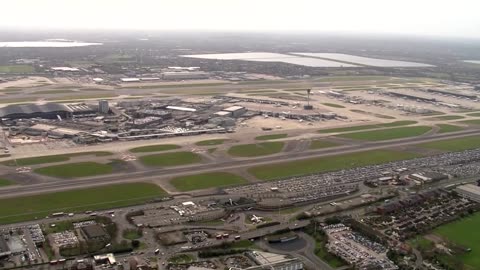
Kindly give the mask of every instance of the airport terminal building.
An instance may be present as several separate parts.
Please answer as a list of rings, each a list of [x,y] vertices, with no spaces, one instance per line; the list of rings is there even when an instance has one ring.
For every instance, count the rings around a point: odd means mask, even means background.
[[[0,118],[5,119],[25,119],[38,118],[47,119],[70,118],[74,115],[78,115],[94,113],[96,112],[88,106],[84,104],[68,104],[52,103],[40,104],[31,104],[19,104],[9,105],[0,109]]]

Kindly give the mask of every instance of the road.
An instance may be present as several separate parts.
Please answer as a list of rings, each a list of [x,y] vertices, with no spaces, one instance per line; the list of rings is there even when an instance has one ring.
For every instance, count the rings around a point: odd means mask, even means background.
[[[171,168],[162,168],[150,169],[136,172],[115,174],[104,176],[98,176],[89,178],[57,180],[38,184],[19,186],[10,186],[0,189],[0,196],[4,197],[13,197],[21,195],[26,195],[42,193],[109,184],[132,182],[145,182],[154,180],[158,180],[159,176],[163,179],[167,179],[181,175],[192,174],[214,171],[222,171],[243,168],[247,168],[252,166],[265,165],[280,162],[301,160],[311,158],[322,157],[364,151],[374,150],[418,144],[438,140],[459,138],[476,135],[480,135],[480,130],[468,130],[460,132],[439,134],[434,135],[378,142],[367,142],[357,145],[352,145],[323,149],[290,153],[282,153],[277,155],[271,156],[237,160],[230,160],[219,162]]]
[[[308,235],[302,232],[298,232],[299,236],[306,240],[307,244],[307,245],[304,249],[305,256],[312,262],[321,270],[334,270],[334,268],[330,266],[330,265],[319,258],[315,253],[315,248],[316,244],[314,239]]]

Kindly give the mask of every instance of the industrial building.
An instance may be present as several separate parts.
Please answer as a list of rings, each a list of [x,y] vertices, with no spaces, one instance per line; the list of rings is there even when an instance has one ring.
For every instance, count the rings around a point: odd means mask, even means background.
[[[257,266],[253,266],[243,269],[246,270],[259,270],[263,269],[282,270],[300,270],[304,269],[303,263],[300,259],[288,256],[289,255],[284,255],[265,252],[257,251],[246,252],[246,256],[257,264]]]
[[[480,202],[480,186],[475,185],[471,184],[467,184],[465,185],[459,186],[456,188],[456,192],[461,196],[468,199],[472,200],[476,202]]]
[[[10,255],[11,253],[11,252],[8,246],[6,241],[5,240],[1,235],[0,237],[0,258],[6,257]]]
[[[101,225],[97,224],[92,224],[94,225],[89,225],[81,228],[82,235],[83,235],[85,239],[91,240],[102,241],[106,241],[110,239],[110,237],[103,227]]]
[[[66,118],[71,116],[72,111],[66,106],[62,104],[54,103],[48,103],[43,105],[31,104],[21,104],[11,105],[1,108],[0,109],[0,118],[17,119],[41,118],[48,119],[56,119],[58,115],[63,118]]]
[[[34,104],[19,104],[9,105],[0,109],[0,118],[13,119],[23,119],[38,118],[47,119],[70,118],[75,115],[78,116],[95,113],[93,109],[88,106],[84,104],[69,104],[49,103],[40,105]]]
[[[209,76],[209,74],[205,72],[201,71],[177,71],[173,72],[169,71],[167,72],[163,72],[161,77],[165,80],[180,80],[199,79],[207,79]]]
[[[239,106],[230,106],[232,107],[225,108],[223,111],[230,113],[230,117],[231,116],[235,118],[240,117],[242,115],[247,111],[245,107]]]

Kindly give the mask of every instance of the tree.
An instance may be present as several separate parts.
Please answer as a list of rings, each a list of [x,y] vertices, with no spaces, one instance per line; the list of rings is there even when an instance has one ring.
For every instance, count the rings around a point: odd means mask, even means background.
[[[140,245],[140,241],[136,240],[132,240],[131,243],[132,247],[134,248],[138,248]]]

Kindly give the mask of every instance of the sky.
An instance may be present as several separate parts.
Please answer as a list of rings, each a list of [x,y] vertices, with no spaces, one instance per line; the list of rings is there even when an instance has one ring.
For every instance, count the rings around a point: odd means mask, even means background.
[[[480,38],[480,0],[295,0],[12,0],[6,0],[1,2],[0,28],[17,29],[41,29],[45,28],[68,29],[118,29],[141,30],[193,30],[238,31],[332,32],[353,33],[380,33]]]

